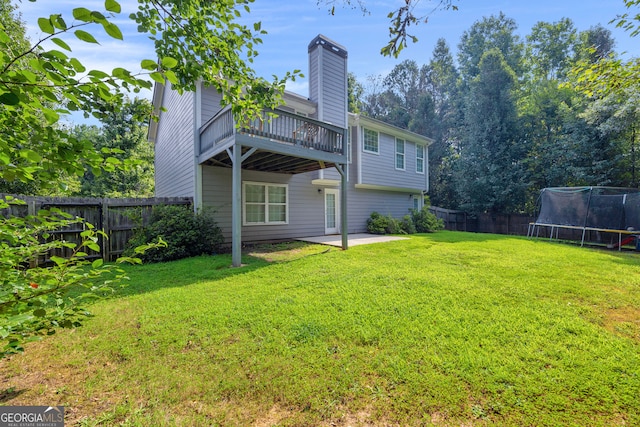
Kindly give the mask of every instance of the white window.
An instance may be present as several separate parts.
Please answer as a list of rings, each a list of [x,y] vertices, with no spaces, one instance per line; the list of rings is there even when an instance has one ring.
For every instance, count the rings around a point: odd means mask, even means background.
[[[413,195],[413,209],[416,210],[420,210],[420,195]]]
[[[396,138],[395,145],[395,168],[399,170],[405,170],[405,141],[401,139]]]
[[[416,147],[416,173],[423,174],[424,174],[425,149],[424,145],[417,144]]]
[[[243,182],[243,225],[288,224],[288,186],[285,184],[272,184],[252,182]]]
[[[379,136],[378,132],[369,129],[363,128],[364,140],[363,151],[378,154],[379,152]]]

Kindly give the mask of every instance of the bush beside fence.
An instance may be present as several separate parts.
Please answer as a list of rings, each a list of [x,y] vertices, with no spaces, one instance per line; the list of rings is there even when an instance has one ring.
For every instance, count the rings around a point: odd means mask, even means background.
[[[20,196],[14,195],[14,197],[25,202],[25,205],[12,205],[11,212],[4,212],[3,214],[17,216],[36,215],[41,210],[56,208],[75,217],[80,217],[100,230],[104,231],[110,238],[106,239],[100,238],[99,244],[101,249],[100,253],[96,252],[89,253],[90,258],[101,258],[107,261],[113,261],[125,250],[126,244],[135,229],[145,224],[149,217],[153,206],[160,205],[193,205],[192,198],[125,198],[121,199],[107,198],[48,197],[36,196]],[[54,238],[62,238],[68,241],[75,242],[79,241],[80,234],[84,229],[81,223],[69,228],[60,230],[53,233]],[[5,198],[6,194],[0,194],[0,198]],[[66,254],[55,254],[61,256]]]

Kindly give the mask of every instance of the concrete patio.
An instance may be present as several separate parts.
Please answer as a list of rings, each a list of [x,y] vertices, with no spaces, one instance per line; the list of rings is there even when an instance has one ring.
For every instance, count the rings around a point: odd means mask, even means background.
[[[378,235],[364,233],[348,234],[348,243],[349,247],[367,244],[380,243],[398,240],[404,240],[408,239],[405,237]],[[342,239],[341,235],[326,235],[324,236],[308,237],[296,239],[296,240],[314,243],[340,247],[342,246]]]

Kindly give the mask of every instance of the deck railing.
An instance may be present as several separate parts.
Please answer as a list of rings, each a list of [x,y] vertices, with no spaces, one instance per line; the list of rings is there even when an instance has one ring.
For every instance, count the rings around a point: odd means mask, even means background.
[[[279,110],[271,111],[263,111],[260,116],[249,121],[239,128],[236,128],[231,109],[227,106],[200,128],[200,153],[204,153],[235,134],[240,133],[265,138],[280,143],[289,144],[332,153],[344,153],[344,129],[321,121]],[[270,116],[275,113],[276,117]]]
[[[227,107],[223,109],[203,125],[200,129],[200,154],[201,154],[215,147],[219,143],[228,138],[234,135],[235,131],[234,121],[232,111],[230,107]]]

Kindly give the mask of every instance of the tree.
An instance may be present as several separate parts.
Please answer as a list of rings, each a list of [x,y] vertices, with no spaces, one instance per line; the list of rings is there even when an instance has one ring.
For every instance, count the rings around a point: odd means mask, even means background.
[[[640,85],[640,59],[621,60],[613,51],[614,43],[610,33],[600,27],[595,27],[582,37],[583,52],[580,56],[580,60],[572,69],[570,75],[570,85],[591,100],[580,117],[590,129],[592,137],[579,146],[581,153],[578,172],[597,185],[638,186],[636,155],[638,112],[640,108],[640,100],[637,96]],[[619,16],[611,22],[628,31],[633,38],[640,33],[640,0],[624,0],[625,5],[629,11]]]
[[[433,138],[434,142],[429,149],[430,196],[433,203],[439,206],[450,208],[457,207],[453,176],[453,169],[458,157],[460,142],[460,125],[463,121],[462,102],[458,85],[459,75],[448,46],[444,39],[438,39],[431,60],[421,69],[426,91],[433,100],[434,118],[430,121],[425,120],[430,126],[430,133],[423,133]]]
[[[102,127],[81,125],[74,128],[74,133],[86,137],[93,142],[95,149],[99,151],[106,149],[114,152],[113,156],[126,166],[107,172],[95,171],[87,169],[80,179],[80,187],[75,194],[82,196],[95,197],[153,197],[154,182],[153,177],[153,147],[147,140],[147,124],[151,116],[152,107],[149,101],[144,99],[136,99],[126,103],[119,111],[112,113],[101,119]]]
[[[439,10],[458,10],[458,8],[454,3],[455,0],[438,0],[435,6],[431,6],[426,10],[418,7],[421,0],[405,0],[403,5],[398,8],[391,11],[387,15],[390,20],[389,31],[389,41],[380,51],[383,56],[392,56],[397,58],[402,50],[408,46],[407,39],[410,39],[414,44],[418,41],[417,37],[409,33],[410,28],[421,23],[427,23],[430,15]],[[318,4],[323,3],[329,7],[330,14],[334,15],[336,11],[336,4],[341,3],[347,6],[360,9],[364,14],[368,13],[365,0],[318,0]]]
[[[588,157],[589,161],[584,166],[584,174],[592,176],[594,181],[600,185],[610,185],[624,187],[639,187],[637,163],[638,124],[640,120],[640,96],[636,90],[628,90],[619,95],[613,93],[590,103],[581,116],[589,126],[593,128],[594,134],[593,144],[586,146],[591,149]]]
[[[6,0],[2,0],[0,35],[0,180],[7,182],[37,183],[42,188],[50,188],[68,176],[82,176],[87,170],[112,172],[123,163],[115,156],[119,151],[106,149],[97,151],[90,141],[80,138],[58,123],[61,117],[75,110],[101,119],[121,110],[127,93],[136,93],[152,86],[150,79],[162,84],[169,83],[179,91],[192,90],[197,81],[212,86],[223,93],[223,102],[230,104],[238,122],[254,116],[264,108],[273,108],[279,105],[286,80],[295,78],[300,72],[294,71],[270,82],[256,76],[250,66],[263,33],[259,22],[250,27],[237,23],[243,12],[249,14],[248,0],[234,0],[226,2],[204,2],[197,0],[142,0],[136,13],[130,16],[154,42],[156,57],[140,61],[140,74],[118,67],[109,72],[87,69],[78,58],[74,57],[68,42],[72,38],[96,45],[95,31],[102,31],[115,40],[122,40],[123,36],[116,23],[122,9],[117,0],[104,0],[104,10],[90,10],[84,7],[73,8],[71,19],[56,13],[38,19],[37,24],[44,37],[31,45],[24,37],[24,27]],[[87,267],[88,250],[96,250],[99,232],[88,223],[79,243],[59,241],[40,243],[56,228],[71,225],[81,220],[66,217],[59,212],[43,212],[36,216],[0,218],[0,340],[7,345],[1,355],[20,350],[23,341],[37,335],[51,333],[59,326],[74,326],[87,313],[69,291],[78,286],[84,287],[90,296],[108,284],[110,279],[101,279],[105,267],[98,261]],[[69,258],[52,258],[53,266],[37,269],[24,267],[53,248],[70,250],[74,254]],[[0,210],[8,209],[20,201],[9,198],[0,201]]]
[[[402,102],[398,95],[388,88],[384,76],[370,76],[368,79],[368,84],[365,90],[364,101],[362,109],[362,113],[370,117],[381,120],[399,127],[407,128],[410,118],[410,110]]]
[[[458,62],[463,79],[470,81],[480,73],[479,64],[486,51],[496,48],[501,53],[508,66],[514,71],[516,76],[520,76],[522,72],[522,63],[523,45],[516,33],[517,26],[514,20],[501,13],[497,16],[486,17],[479,21],[475,22],[469,30],[464,32],[459,43]]]
[[[494,48],[484,53],[478,65],[478,76],[470,83],[470,95],[468,99],[465,113],[466,133],[461,151],[458,175],[460,195],[464,208],[470,212],[514,212],[522,209],[526,184],[526,179],[522,162],[524,155],[518,132],[517,112],[514,91],[516,76],[498,49]]]
[[[581,60],[592,64],[611,56],[614,52],[615,44],[611,31],[599,25],[595,25],[588,30],[580,33],[578,39],[578,53],[576,58],[576,62]]]
[[[527,57],[530,62],[529,70],[532,72],[534,79],[560,80],[564,79],[573,59],[573,53],[578,37],[572,21],[568,18],[564,18],[555,23],[541,22],[536,23],[527,37]]]
[[[349,72],[347,77],[348,95],[348,111],[354,113],[359,113],[363,107],[363,100],[365,91],[364,87],[357,79],[356,75],[350,72]]]
[[[611,141],[605,142],[592,123],[585,120],[583,113],[591,102],[583,94],[576,91],[568,82],[572,76],[570,70],[579,61],[596,61],[604,55],[608,55],[614,44],[610,32],[601,27],[594,27],[577,35],[570,20],[564,19],[555,23],[538,22],[527,39],[527,58],[528,78],[519,102],[519,112],[521,119],[521,127],[528,145],[527,165],[531,180],[527,204],[532,208],[541,188],[553,186],[582,185],[594,185],[609,180],[602,172],[612,165],[606,158],[613,153],[609,146]]]
[[[640,80],[640,58],[634,58],[627,60],[623,60],[612,54],[606,57],[596,55],[597,62],[593,62],[592,58],[587,58],[575,65],[571,72],[574,87],[589,96],[604,97],[613,93],[620,95],[629,89],[638,87]],[[611,22],[624,29],[630,33],[631,37],[637,36],[640,32],[640,0],[624,0],[625,5],[629,11],[619,16]],[[600,46],[602,53],[606,52],[606,43],[601,43],[593,47],[594,55],[598,52],[597,47]],[[598,42],[603,40],[595,38],[594,41]]]

